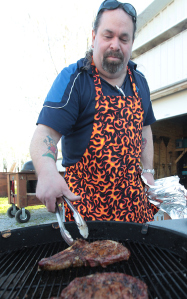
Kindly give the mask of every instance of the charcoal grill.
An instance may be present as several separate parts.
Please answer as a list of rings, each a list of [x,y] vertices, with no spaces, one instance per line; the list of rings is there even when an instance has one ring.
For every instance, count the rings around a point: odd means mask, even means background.
[[[108,239],[118,241],[129,248],[131,252],[131,256],[129,261],[124,261],[107,266],[107,268],[97,267],[93,268],[87,267],[73,268],[57,271],[38,271],[38,262],[41,258],[48,257],[58,252],[67,248],[67,244],[62,240],[59,229],[56,229],[57,223],[12,230],[9,237],[5,234],[1,233],[0,242],[0,298],[5,299],[19,299],[26,298],[28,299],[49,298],[53,296],[59,296],[61,292],[75,277],[79,277],[99,272],[122,272],[140,279],[146,283],[148,287],[149,299],[155,299],[178,298],[182,299],[187,298],[187,235],[172,231],[167,229],[151,227],[147,224],[143,224],[116,222],[89,222],[88,220],[87,224],[89,228],[89,241]],[[65,224],[68,230],[74,238],[79,237],[75,223],[71,222]]]

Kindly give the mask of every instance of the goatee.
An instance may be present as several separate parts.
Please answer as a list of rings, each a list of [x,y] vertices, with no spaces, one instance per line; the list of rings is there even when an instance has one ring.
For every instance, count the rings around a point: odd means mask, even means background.
[[[103,58],[102,66],[103,70],[104,70],[112,74],[114,74],[122,70],[124,66],[124,57],[122,53],[117,51],[112,51],[111,49],[111,51],[104,53]],[[110,61],[106,58],[111,57],[119,58],[119,60],[114,61]]]

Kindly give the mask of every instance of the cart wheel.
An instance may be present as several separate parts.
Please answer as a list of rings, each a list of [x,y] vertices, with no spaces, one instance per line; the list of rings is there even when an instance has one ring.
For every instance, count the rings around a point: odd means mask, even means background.
[[[22,210],[17,211],[15,217],[15,218],[17,221],[17,222],[21,223],[25,223],[29,221],[30,217],[31,216],[29,211],[25,209],[26,210],[20,209]]]
[[[12,206],[8,208],[7,213],[8,217],[10,218],[14,218],[16,213],[19,209],[16,205],[15,207]]]

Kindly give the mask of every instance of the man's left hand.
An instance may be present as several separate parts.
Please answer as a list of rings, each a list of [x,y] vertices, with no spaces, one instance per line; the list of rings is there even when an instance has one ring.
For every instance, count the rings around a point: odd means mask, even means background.
[[[151,191],[149,190],[151,190],[148,185],[153,186],[155,185],[154,180],[154,178],[152,174],[150,173],[143,173],[142,177],[143,176],[147,181],[147,184],[149,184],[145,186],[145,191],[146,195],[150,197],[152,199],[156,200],[155,195],[153,190]]]
[[[151,185],[155,185],[154,180],[154,178],[152,174],[147,172],[145,173],[143,173],[143,177],[145,177],[145,180],[146,178],[148,184]]]

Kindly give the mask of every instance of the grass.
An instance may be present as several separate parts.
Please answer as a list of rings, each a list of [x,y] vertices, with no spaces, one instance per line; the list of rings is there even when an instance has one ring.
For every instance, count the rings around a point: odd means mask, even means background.
[[[1,215],[5,215],[6,214],[9,207],[11,207],[11,204],[8,204],[8,197],[0,197],[0,213]],[[35,209],[36,211],[36,209],[45,208],[45,206],[43,205],[37,205],[35,206],[30,206],[26,207],[27,210],[31,210]]]

